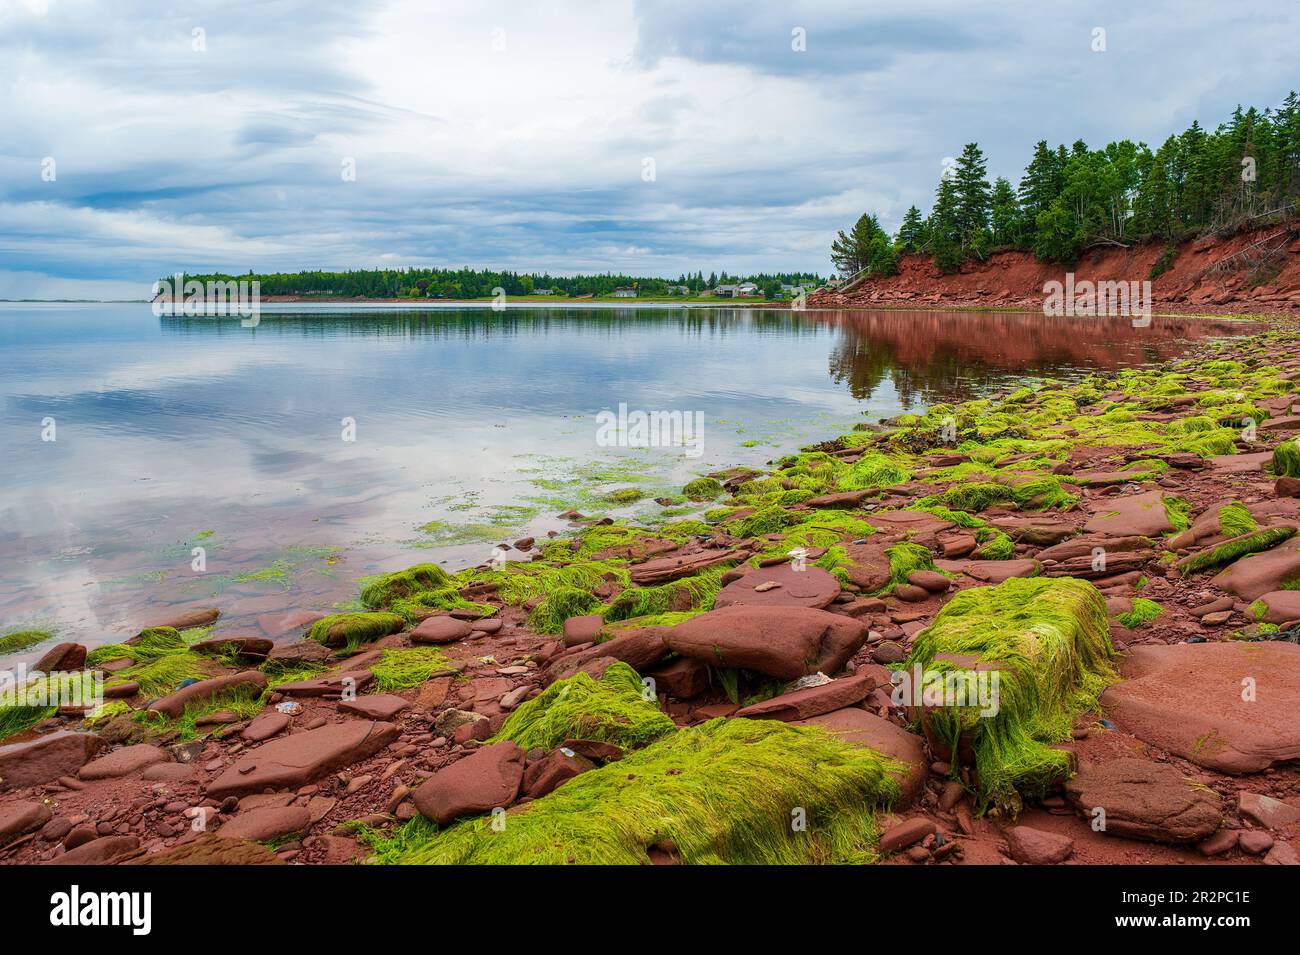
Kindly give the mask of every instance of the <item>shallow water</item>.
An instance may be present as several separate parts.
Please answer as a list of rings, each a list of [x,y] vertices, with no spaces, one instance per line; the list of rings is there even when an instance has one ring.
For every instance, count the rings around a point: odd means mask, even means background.
[[[649,519],[664,512],[652,499],[673,492],[694,475],[732,464],[760,465],[809,442],[830,438],[858,422],[988,393],[1036,376],[1071,377],[1092,370],[1165,361],[1193,340],[1240,330],[1234,323],[1155,319],[1150,328],[1134,329],[1127,319],[1058,319],[997,313],[787,312],[737,308],[380,308],[287,306],[247,328],[237,319],[157,318],[146,305],[9,305],[0,305],[0,447],[5,478],[0,517],[0,630],[55,625],[63,638],[95,644],[126,635],[170,605],[217,605],[223,609],[222,633],[257,632],[259,618],[292,609],[325,609],[355,599],[357,578],[432,558],[454,569],[486,561],[494,543],[566,528],[554,515],[567,508]],[[598,443],[598,413],[619,407],[700,413],[703,449],[606,447]],[[599,500],[600,494],[629,486],[643,489],[644,499],[621,509]],[[202,548],[206,567],[194,569],[195,548]],[[346,418],[355,423],[355,440],[345,440]]]

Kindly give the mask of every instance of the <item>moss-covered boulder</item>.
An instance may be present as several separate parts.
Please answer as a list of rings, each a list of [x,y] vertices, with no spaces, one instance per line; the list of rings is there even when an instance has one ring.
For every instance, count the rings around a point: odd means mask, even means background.
[[[405,621],[399,614],[383,612],[351,612],[327,616],[312,625],[307,637],[330,647],[344,647],[352,651],[361,645],[402,630]]]
[[[452,578],[437,564],[426,563],[410,567],[405,570],[381,576],[368,582],[362,587],[361,598],[364,605],[373,609],[387,609],[395,599],[409,598],[418,593],[449,588]]]
[[[657,856],[689,863],[775,864],[874,862],[878,840],[877,814],[898,795],[897,764],[871,750],[854,747],[823,731],[763,720],[716,720],[678,731],[621,760],[577,776],[547,796],[509,811],[504,829],[496,832],[489,817],[464,821],[439,834],[419,819],[390,839],[377,840],[375,861],[415,864],[649,864]]]
[[[682,493],[691,501],[710,501],[715,499],[723,493],[723,484],[715,478],[703,477],[688,482],[682,489]]]
[[[1015,578],[996,586],[963,590],[944,607],[929,628],[919,633],[906,664],[905,703],[922,725],[934,749],[947,749],[955,758],[973,757],[982,802],[1006,810],[1018,810],[1021,795],[1042,796],[1054,781],[1070,774],[1070,753],[1050,745],[1070,739],[1074,718],[1096,704],[1098,694],[1116,678],[1104,599],[1090,583],[1072,578]]]
[[[633,668],[621,661],[607,668],[598,681],[583,671],[553,684],[537,697],[522,704],[507,720],[493,741],[511,740],[526,750],[537,747],[549,749],[568,739],[582,739],[613,743],[627,749],[642,747],[675,730],[675,723],[659,710],[655,696],[646,694],[642,680]]]

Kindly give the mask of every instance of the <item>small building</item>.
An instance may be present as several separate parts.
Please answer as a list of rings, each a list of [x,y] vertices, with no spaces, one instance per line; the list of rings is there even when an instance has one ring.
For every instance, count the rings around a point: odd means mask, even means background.
[[[534,288],[531,294],[536,295],[554,295],[558,294],[556,290],[552,288]]]
[[[667,288],[668,294],[681,295],[683,296],[691,294],[689,287],[682,285],[672,285]]]
[[[757,285],[751,281],[734,284],[720,284],[714,290],[714,294],[719,297],[731,298],[756,296],[759,291]]]
[[[618,287],[611,293],[612,297],[621,298],[636,298],[638,294],[636,289],[628,287]]]

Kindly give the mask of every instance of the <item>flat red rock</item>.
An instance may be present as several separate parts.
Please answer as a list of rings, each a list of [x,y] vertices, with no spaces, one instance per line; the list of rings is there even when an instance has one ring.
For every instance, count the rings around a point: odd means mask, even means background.
[[[446,644],[465,638],[474,631],[470,622],[447,616],[432,616],[422,621],[408,634],[413,644]]]
[[[1120,666],[1125,680],[1105,690],[1100,699],[1105,714],[1122,728],[1143,740],[1207,768],[1234,774],[1259,772],[1275,764],[1300,758],[1300,648],[1287,642],[1230,642],[1197,644],[1143,645],[1132,647]]]
[[[907,808],[922,790],[927,776],[929,764],[923,738],[863,709],[850,707],[808,719],[793,722],[792,725],[819,727],[839,737],[849,744],[874,750],[903,764],[906,769],[899,778],[901,793],[896,808]]]
[[[769,567],[754,569],[726,586],[717,594],[715,609],[736,605],[767,606],[800,606],[821,609],[827,607],[841,592],[840,582],[832,575],[818,566],[805,565],[803,570],[796,570],[790,562]]]
[[[95,734],[66,731],[60,731],[29,741],[0,746],[0,788],[34,786],[65,776],[74,775],[103,747],[103,740]]]
[[[272,740],[244,755],[207,787],[207,796],[217,799],[279,789],[295,789],[327,774],[368,758],[380,751],[400,735],[400,729],[391,723],[360,720],[349,720]]]
[[[83,765],[77,774],[81,780],[96,780],[122,777],[142,770],[154,764],[170,761],[168,754],[158,747],[148,744],[138,744],[124,747]]]
[[[856,674],[823,684],[788,692],[740,709],[733,715],[744,718],[774,719],[788,722],[807,719],[854,705],[867,697],[876,686],[876,679],[871,674]]]
[[[411,705],[408,700],[392,694],[362,696],[340,703],[338,709],[342,712],[377,720],[389,721]]]

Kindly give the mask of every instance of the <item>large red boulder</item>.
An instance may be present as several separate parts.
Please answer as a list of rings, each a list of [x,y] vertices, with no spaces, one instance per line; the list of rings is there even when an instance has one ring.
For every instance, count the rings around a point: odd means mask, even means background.
[[[867,639],[868,627],[861,621],[815,608],[778,606],[761,607],[738,605],[711,611],[663,630],[664,640],[668,648],[682,656],[704,661],[720,667],[746,669],[784,680],[792,680],[816,672],[836,674]]]
[[[414,804],[421,814],[443,826],[464,815],[480,814],[508,806],[516,799],[523,778],[525,766],[525,752],[515,743],[506,741],[485,747],[441,770],[417,789],[413,797]]]

